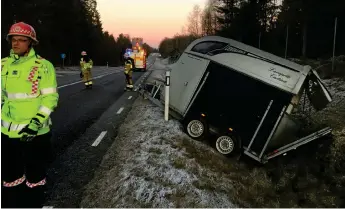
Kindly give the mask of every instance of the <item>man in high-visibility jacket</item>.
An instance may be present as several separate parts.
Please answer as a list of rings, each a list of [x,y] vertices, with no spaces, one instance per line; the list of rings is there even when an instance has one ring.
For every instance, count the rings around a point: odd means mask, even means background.
[[[128,58],[125,62],[124,70],[126,81],[126,86],[125,90],[127,90],[132,91],[133,89],[133,81],[132,79],[133,67],[132,63]]]
[[[12,25],[6,39],[11,43],[12,48],[9,56],[1,60],[1,88],[2,92],[1,119],[1,136],[2,156],[1,160],[2,192],[2,207],[42,207],[44,201],[44,193],[46,182],[46,174],[47,160],[51,155],[51,146],[50,141],[51,135],[51,121],[50,116],[57,105],[59,96],[57,92],[57,84],[55,70],[52,63],[36,54],[33,46],[38,44],[35,31],[33,27],[23,22],[19,22]]]
[[[86,88],[92,88],[92,83],[93,85],[92,79],[92,75],[91,70],[93,66],[93,62],[89,57],[85,51],[83,51],[82,50],[81,55],[82,56],[80,62],[81,72],[80,76],[82,77]]]

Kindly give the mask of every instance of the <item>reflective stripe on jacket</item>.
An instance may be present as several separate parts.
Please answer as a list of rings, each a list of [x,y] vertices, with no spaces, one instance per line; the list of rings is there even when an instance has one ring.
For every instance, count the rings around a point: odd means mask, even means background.
[[[93,67],[93,62],[90,58],[89,62],[85,62],[82,57],[80,61],[80,66],[82,71],[89,70]]]
[[[50,115],[57,105],[59,96],[57,90],[57,84],[54,66],[49,61],[42,58],[35,53],[34,49],[31,49],[27,57],[19,57],[11,52],[9,57],[2,59],[1,79],[2,101],[2,129],[1,127],[2,132],[12,138],[22,137],[18,133],[24,125],[28,124],[33,117],[40,116],[38,118],[44,126],[38,132],[39,135],[49,132]]]

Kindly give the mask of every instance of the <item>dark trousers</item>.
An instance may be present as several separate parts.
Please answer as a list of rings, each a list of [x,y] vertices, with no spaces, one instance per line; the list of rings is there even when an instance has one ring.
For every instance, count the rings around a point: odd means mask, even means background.
[[[14,186],[6,186],[2,185],[1,199],[2,207],[42,207],[44,200],[44,191],[45,185],[35,185],[30,187],[25,184],[29,183],[33,184],[41,182],[46,179],[46,171],[51,154],[51,141],[50,143],[51,133],[47,133],[36,137],[30,142],[21,142],[19,138],[9,138],[7,135],[1,134],[1,171],[2,183],[6,182],[8,183],[16,181],[25,175],[26,180],[21,184]]]

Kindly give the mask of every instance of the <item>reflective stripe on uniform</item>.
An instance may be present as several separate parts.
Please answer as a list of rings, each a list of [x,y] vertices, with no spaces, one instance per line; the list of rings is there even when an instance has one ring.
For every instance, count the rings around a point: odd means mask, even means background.
[[[28,125],[29,124],[15,124],[7,122],[8,121],[1,120],[1,126],[9,130],[10,131],[19,131],[23,129],[24,127]],[[47,119],[42,126],[42,128],[44,128],[50,125],[51,125],[51,120],[50,117],[48,121]]]
[[[5,92],[4,94],[9,98],[7,99],[24,99],[35,98],[39,96],[41,94],[37,93],[36,94],[20,93],[9,93]],[[57,92],[56,88],[52,88],[54,87],[50,88],[45,88],[40,91],[42,95],[50,94],[55,93]]]
[[[6,121],[2,120],[1,121],[1,126],[7,128],[5,129],[9,129],[9,131],[19,131],[23,129],[27,124],[12,124]]]
[[[47,114],[45,115],[50,115],[52,111],[47,107],[43,106],[40,106],[39,111],[40,112]]]
[[[49,88],[47,88],[41,89],[41,93],[42,95],[56,93],[57,91],[57,89],[53,87]]]
[[[5,94],[8,98],[9,99],[22,99],[33,98],[37,98],[35,97],[39,96],[39,94],[35,94],[21,93],[7,93]]]
[[[5,182],[4,180],[3,185],[5,187],[12,187],[22,184],[25,180],[26,179],[25,176],[24,174],[24,176],[12,182]]]
[[[31,188],[39,186],[42,186],[46,184],[46,180],[44,177],[44,179],[36,183],[29,183],[27,180],[26,185]]]

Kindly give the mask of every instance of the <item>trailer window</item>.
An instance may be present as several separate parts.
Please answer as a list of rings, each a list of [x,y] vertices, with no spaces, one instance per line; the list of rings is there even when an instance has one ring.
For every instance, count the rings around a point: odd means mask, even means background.
[[[197,52],[202,54],[206,54],[212,51],[222,49],[228,45],[227,43],[210,41],[206,41],[208,42],[202,42],[194,46],[191,50],[192,51]]]

